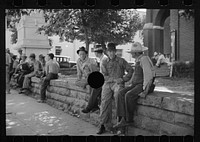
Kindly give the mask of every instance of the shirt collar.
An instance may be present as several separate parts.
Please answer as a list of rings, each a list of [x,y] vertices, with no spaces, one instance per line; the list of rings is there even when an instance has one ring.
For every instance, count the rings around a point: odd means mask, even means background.
[[[138,58],[136,58],[135,62],[141,61],[140,60],[143,55],[142,53]]]
[[[86,56],[87,57],[83,60],[80,59],[82,58],[79,58],[80,62],[85,63],[83,62],[87,61],[88,57]]]

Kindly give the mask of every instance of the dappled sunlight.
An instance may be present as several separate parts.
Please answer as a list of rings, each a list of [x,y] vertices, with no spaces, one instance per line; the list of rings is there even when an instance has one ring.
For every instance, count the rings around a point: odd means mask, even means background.
[[[52,126],[60,122],[60,118],[59,118],[55,116],[50,116],[49,112],[46,111],[40,112],[34,114],[32,117],[36,122],[38,120],[42,122],[42,124],[50,126]]]
[[[156,92],[157,91],[164,92],[174,93],[175,92],[171,90],[166,87],[162,87],[158,86],[160,87],[155,87]]]
[[[194,103],[194,99],[190,98],[178,97],[177,96],[178,100],[183,101],[188,101],[192,103]]]

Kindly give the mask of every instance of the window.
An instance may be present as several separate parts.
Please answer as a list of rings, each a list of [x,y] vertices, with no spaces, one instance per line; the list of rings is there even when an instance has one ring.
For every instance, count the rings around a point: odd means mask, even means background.
[[[55,55],[61,55],[62,48],[60,47],[62,46],[55,46]]]

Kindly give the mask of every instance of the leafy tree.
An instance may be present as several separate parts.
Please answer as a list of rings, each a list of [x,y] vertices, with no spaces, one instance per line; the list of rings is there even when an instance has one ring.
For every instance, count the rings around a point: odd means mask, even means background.
[[[89,48],[89,44],[93,42],[101,44],[105,47],[106,42],[114,42],[117,44],[123,44],[132,41],[136,31],[139,29],[142,29],[144,23],[140,21],[139,16],[134,10],[118,9],[43,9],[45,19],[47,24],[39,28],[38,31],[39,33],[43,31],[47,36],[58,35],[61,41],[66,41],[73,42],[74,39],[77,39],[86,43],[87,51]],[[16,29],[12,23],[18,22],[20,18],[19,17],[23,14],[29,14],[31,10],[20,10],[22,11],[10,10],[7,15],[11,15],[15,18],[8,18],[8,24],[12,30],[16,34]],[[14,33],[12,38],[17,37]]]

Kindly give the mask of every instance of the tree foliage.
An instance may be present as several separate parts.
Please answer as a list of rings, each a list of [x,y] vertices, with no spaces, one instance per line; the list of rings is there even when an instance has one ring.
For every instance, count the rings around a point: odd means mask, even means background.
[[[185,17],[186,20],[189,20],[192,16],[192,18],[196,17],[194,15],[194,9],[181,9],[183,10],[179,10],[179,15],[183,17]]]
[[[43,31],[46,35],[50,36],[57,35],[59,36],[61,41],[65,41],[72,42],[76,39],[85,42],[87,50],[89,49],[89,44],[96,43],[104,45],[109,42],[113,42],[117,44],[122,44],[133,41],[133,36],[134,38],[135,33],[138,29],[142,29],[144,23],[140,19],[138,15],[135,10],[125,9],[43,9],[45,20],[48,24],[41,26],[38,30],[39,33]],[[13,16],[8,16],[7,21],[9,28],[16,33],[16,27],[12,24],[18,22],[22,14],[29,14],[31,10],[9,10],[7,14]],[[14,37],[14,33],[12,36]]]

